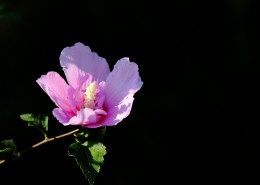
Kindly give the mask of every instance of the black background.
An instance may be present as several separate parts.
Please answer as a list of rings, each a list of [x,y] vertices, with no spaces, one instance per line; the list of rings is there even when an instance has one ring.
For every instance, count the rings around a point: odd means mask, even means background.
[[[19,115],[30,112],[48,114],[50,118],[49,135],[54,136],[73,129],[75,127],[65,127],[58,123],[51,113],[55,105],[34,81],[49,71],[56,71],[63,75],[59,62],[59,56],[62,49],[77,42],[82,42],[107,60],[112,69],[117,60],[123,57],[128,57],[139,66],[140,75],[144,83],[143,87],[135,95],[135,99],[131,113],[128,117],[115,127],[109,127],[103,141],[107,148],[104,164],[96,178],[95,185],[108,184],[114,185],[161,184],[175,184],[179,181],[185,183],[239,182],[243,179],[248,180],[256,179],[259,169],[259,110],[260,96],[259,19],[259,2],[250,0],[194,1],[189,0],[165,2],[132,0],[112,1],[99,0],[49,1],[7,1],[0,0],[0,51],[1,107],[0,140],[13,138],[19,151],[41,140],[41,135],[20,120]],[[25,154],[22,158],[0,168],[0,184],[88,184],[73,158],[68,156],[67,149],[73,138],[68,137],[42,146]]]

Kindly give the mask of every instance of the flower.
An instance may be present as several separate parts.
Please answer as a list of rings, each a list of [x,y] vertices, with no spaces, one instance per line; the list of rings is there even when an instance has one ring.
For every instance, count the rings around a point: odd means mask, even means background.
[[[109,66],[105,59],[99,56],[88,47],[83,44],[78,42],[74,46],[64,48],[61,53],[60,58],[60,63],[66,76],[67,82],[56,72],[51,71],[35,80],[57,106],[52,112],[58,121],[64,125],[76,125],[88,128],[95,128],[103,126],[112,126],[116,125],[129,115],[134,99],[134,94],[142,87],[143,83],[139,75],[137,64],[129,61],[129,58],[123,58],[117,61],[112,71],[110,72]]]

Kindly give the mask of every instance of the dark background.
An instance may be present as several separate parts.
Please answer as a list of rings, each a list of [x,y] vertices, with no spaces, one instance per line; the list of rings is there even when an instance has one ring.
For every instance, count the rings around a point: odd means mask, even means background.
[[[117,60],[123,57],[128,57],[139,65],[140,75],[145,85],[136,94],[131,114],[115,127],[109,127],[103,141],[107,148],[104,164],[96,179],[95,185],[107,184],[112,185],[175,184],[179,181],[185,183],[239,182],[243,179],[248,180],[256,179],[259,169],[259,110],[260,96],[259,19],[259,2],[250,0],[194,1],[189,0],[165,2],[130,0],[107,1],[103,0],[43,1],[22,0],[24,1],[0,0],[0,9],[1,118],[0,129],[0,140],[13,138],[19,151],[42,139],[41,134],[29,127],[19,118],[20,114],[33,112],[46,114],[50,116],[49,135],[54,136],[73,129],[75,127],[65,127],[58,123],[51,113],[55,105],[34,81],[49,71],[56,71],[63,75],[59,62],[59,56],[62,49],[77,42],[82,42],[107,60],[112,69]],[[25,154],[22,158],[0,168],[0,185],[15,184],[88,184],[73,158],[67,156],[67,149],[73,138],[68,137],[42,146]]]

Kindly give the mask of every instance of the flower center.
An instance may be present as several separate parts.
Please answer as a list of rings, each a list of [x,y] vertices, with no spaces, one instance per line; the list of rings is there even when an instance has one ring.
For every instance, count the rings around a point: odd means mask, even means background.
[[[95,97],[97,90],[95,82],[91,82],[86,89],[85,94],[85,107],[92,108],[96,107],[95,106]]]

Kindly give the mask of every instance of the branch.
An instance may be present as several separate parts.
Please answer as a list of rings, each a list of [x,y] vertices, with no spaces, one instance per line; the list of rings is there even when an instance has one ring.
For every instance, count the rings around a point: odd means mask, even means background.
[[[24,153],[30,150],[40,146],[46,143],[62,138],[73,134],[79,131],[79,129],[76,129],[67,133],[62,134],[51,138],[46,137],[45,139],[25,149],[21,151],[16,154],[17,156],[11,159],[10,160],[13,160],[18,158]],[[0,160],[0,166],[4,164],[5,162],[10,161],[8,160]]]

